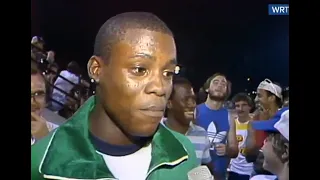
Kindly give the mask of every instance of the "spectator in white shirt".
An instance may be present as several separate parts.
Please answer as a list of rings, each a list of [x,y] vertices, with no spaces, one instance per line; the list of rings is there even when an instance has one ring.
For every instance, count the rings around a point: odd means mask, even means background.
[[[62,109],[66,103],[67,97],[66,99],[67,94],[69,94],[72,88],[76,85],[80,83],[80,68],[77,62],[73,61],[68,64],[67,70],[65,70],[61,71],[59,76],[56,80],[54,84],[54,89],[52,94],[52,98],[53,100],[51,109],[54,111],[58,111]],[[56,101],[60,102],[58,103],[54,102]],[[63,78],[60,77],[62,76]]]

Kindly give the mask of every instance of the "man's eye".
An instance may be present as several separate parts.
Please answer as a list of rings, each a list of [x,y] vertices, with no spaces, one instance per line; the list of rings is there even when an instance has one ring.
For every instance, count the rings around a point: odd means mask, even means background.
[[[174,72],[169,71],[165,71],[164,74],[165,77],[172,77],[174,74]]]
[[[140,67],[135,67],[131,69],[131,72],[136,75],[139,76],[144,76],[142,75],[146,74],[147,71],[146,68]]]

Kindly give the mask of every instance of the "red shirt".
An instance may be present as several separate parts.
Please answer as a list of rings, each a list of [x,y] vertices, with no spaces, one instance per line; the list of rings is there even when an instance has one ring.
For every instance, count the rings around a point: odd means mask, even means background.
[[[267,136],[267,133],[265,131],[261,131],[257,130],[255,132],[256,145],[260,148],[262,147]],[[255,115],[253,119],[256,121],[261,121],[261,119],[258,113],[257,115]]]

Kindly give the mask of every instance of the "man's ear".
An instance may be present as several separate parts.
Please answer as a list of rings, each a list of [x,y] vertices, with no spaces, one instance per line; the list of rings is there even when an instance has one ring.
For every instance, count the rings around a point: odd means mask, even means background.
[[[167,108],[170,109],[172,108],[172,104],[171,100],[168,100],[167,104]]]
[[[87,69],[89,77],[94,80],[94,81],[98,83],[99,82],[99,78],[102,70],[102,65],[103,63],[101,58],[97,56],[92,56],[89,60],[87,65]]]
[[[289,159],[289,143],[285,143],[284,146],[285,146],[285,150],[283,154],[282,153],[282,158],[284,161],[288,161]]]

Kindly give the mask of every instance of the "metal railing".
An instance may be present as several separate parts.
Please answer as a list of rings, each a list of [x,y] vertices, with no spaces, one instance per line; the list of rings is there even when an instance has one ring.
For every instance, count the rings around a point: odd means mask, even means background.
[[[47,53],[38,47],[32,44],[31,43],[31,48],[38,50],[34,53],[41,53],[40,59],[35,59],[37,58],[36,54],[33,58],[31,54],[31,61],[35,62],[36,63],[41,67],[41,71],[45,73],[53,73],[58,77],[56,78],[60,78],[76,87],[76,86],[83,88],[88,92],[91,86],[87,87],[83,85],[82,87],[81,82],[85,79],[83,79],[80,77],[80,87],[79,85],[79,84],[76,84],[66,78],[62,76],[58,73],[48,68],[49,63],[46,60]],[[81,100],[77,98],[73,95],[70,93],[66,92],[60,88],[51,83],[47,81],[47,83],[51,88],[56,89],[64,94],[69,97],[76,101],[76,102],[79,106]],[[52,98],[52,96],[50,96],[49,100],[58,104],[62,107],[69,108],[67,109],[71,110],[70,108],[64,105],[60,102]]]

